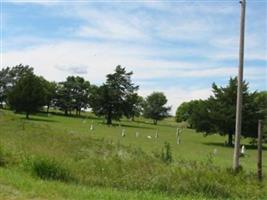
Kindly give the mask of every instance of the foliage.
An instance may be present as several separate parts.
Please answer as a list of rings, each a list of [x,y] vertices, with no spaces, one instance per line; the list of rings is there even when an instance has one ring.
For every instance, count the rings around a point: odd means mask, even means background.
[[[114,74],[108,74],[107,77],[106,83],[99,87],[94,86],[94,92],[92,96],[92,109],[94,113],[98,116],[104,116],[107,121],[107,124],[112,124],[112,119],[120,119],[125,113],[128,117],[128,113],[133,111],[129,107],[133,107],[131,102],[126,102],[128,98],[135,94],[135,91],[139,88],[133,84],[131,80],[132,72],[126,72],[125,68],[118,65],[115,70]]]
[[[40,79],[42,83],[44,90],[44,98],[45,104],[47,108],[47,114],[49,111],[50,106],[55,106],[56,98],[56,92],[57,86],[56,82],[50,82],[45,79],[46,78],[40,77]]]
[[[130,117],[133,121],[135,117],[140,117],[143,112],[144,102],[144,101],[143,97],[139,96],[135,93],[131,94],[128,94],[126,97],[124,108],[124,115],[129,119]]]
[[[237,85],[237,78],[230,78],[228,86],[222,87],[218,87],[215,83],[212,85],[213,91],[213,95],[206,100],[197,100],[186,103],[182,105],[178,108],[177,112],[177,116],[178,120],[187,120],[197,131],[204,132],[208,134],[215,133],[228,136],[228,144],[231,145],[233,144],[233,137],[235,129],[236,107]],[[264,107],[263,103],[258,103],[260,98],[257,92],[250,93],[248,90],[248,83],[243,82],[243,96],[242,119],[242,136],[247,137],[257,137],[257,128],[258,120],[264,118],[264,114],[260,112]]]
[[[172,154],[171,150],[170,143],[166,142],[164,144],[164,148],[162,149],[161,160],[167,164],[171,163],[172,161]]]
[[[2,167],[6,166],[7,163],[6,154],[1,146],[0,147],[0,167]]]
[[[256,99],[255,100],[257,105],[259,105],[260,109],[259,113],[261,114],[261,117],[263,121],[263,130],[264,136],[264,140],[267,144],[267,91],[264,91],[257,93]]]
[[[75,76],[71,76],[67,77],[66,81],[59,83],[56,92],[56,106],[58,107],[65,112],[66,115],[70,113],[71,111],[75,109],[77,115],[80,115],[81,110],[83,109],[87,109],[89,106],[90,86],[90,82],[84,80],[84,78],[78,76],[74,77]]]
[[[198,100],[191,100],[193,101],[185,102],[184,102],[177,108],[175,118],[176,122],[181,122],[185,121],[189,123],[190,127],[192,128],[191,116],[193,112],[193,109],[196,104],[198,104]]]
[[[57,161],[53,159],[45,158],[39,157],[41,158],[36,158],[31,162],[31,166],[30,166],[33,173],[33,174],[42,179],[49,180],[69,181],[72,179],[69,171],[65,168],[60,165]]]
[[[8,95],[8,101],[11,107],[11,109],[15,110],[16,112],[20,112],[22,111],[26,113],[26,118],[29,118],[29,114],[33,113],[38,111],[39,108],[45,104],[45,92],[41,81],[40,78],[31,73],[29,73],[20,78],[16,84],[11,90]]]
[[[33,72],[33,68],[32,68],[27,65],[24,65],[20,64],[11,68],[9,67],[4,68],[0,70],[0,101],[1,107],[3,102],[7,104],[8,102],[8,94],[10,91],[16,84],[20,79],[22,77],[26,75],[27,74],[32,74]]]
[[[171,108],[170,107],[166,107],[165,104],[167,103],[167,99],[165,95],[161,92],[154,92],[146,98],[146,100],[144,108],[144,115],[146,118],[150,118],[153,119],[153,123],[156,125],[159,119],[160,120],[161,120],[167,117],[168,117],[169,114],[168,113]]]

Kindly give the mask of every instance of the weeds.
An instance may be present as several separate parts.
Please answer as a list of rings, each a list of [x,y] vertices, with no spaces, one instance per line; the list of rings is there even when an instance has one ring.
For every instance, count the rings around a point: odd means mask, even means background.
[[[164,163],[169,164],[172,162],[172,154],[170,144],[171,143],[165,142],[164,146],[162,150],[161,159]]]
[[[34,175],[42,179],[49,180],[55,180],[62,181],[66,182],[72,180],[72,178],[69,171],[55,160],[53,159],[38,157],[40,158],[34,158],[33,160],[29,160],[26,162],[27,167],[30,168],[30,169]]]
[[[0,147],[0,167],[5,167],[7,163],[6,154],[1,146]]]

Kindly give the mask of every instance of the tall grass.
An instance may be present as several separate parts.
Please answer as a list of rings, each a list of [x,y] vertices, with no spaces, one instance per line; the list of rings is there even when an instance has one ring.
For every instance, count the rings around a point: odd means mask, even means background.
[[[200,162],[184,160],[173,160],[169,162],[172,153],[167,142],[163,147],[165,160],[160,156],[156,156],[146,154],[140,149],[129,147],[103,140],[91,139],[90,145],[91,150],[87,157],[83,154],[73,158],[51,158],[44,155],[40,156],[30,155],[21,161],[25,169],[35,177],[45,180],[61,181],[70,183],[75,181],[76,184],[93,187],[115,188],[120,190],[143,191],[150,191],[156,193],[164,193],[173,196],[186,195],[201,196],[214,199],[259,199],[267,197],[267,191],[265,186],[257,182],[256,175],[242,171],[236,174],[225,168],[221,168],[213,165],[211,156],[207,157],[206,161]]]
[[[46,181],[61,182],[66,182],[70,184],[75,180],[75,185],[105,188],[114,188],[127,191],[149,191],[155,193],[161,193],[176,197],[181,195],[190,196],[198,196],[214,199],[263,199],[267,197],[266,180],[262,184],[257,181],[255,174],[244,171],[234,174],[229,170],[214,164],[217,158],[213,158],[211,153],[205,157],[205,160],[199,161],[184,160],[177,155],[177,146],[181,147],[180,152],[185,152],[186,148],[182,148],[184,144],[173,146],[165,145],[159,142],[154,154],[148,151],[144,152],[133,144],[132,147],[124,145],[123,141],[131,137],[130,135],[122,140],[117,140],[116,137],[104,137],[107,139],[95,139],[90,136],[88,132],[80,134],[79,130],[71,132],[65,129],[62,124],[51,125],[37,121],[27,121],[24,130],[18,120],[14,117],[14,119],[5,117],[0,123],[2,129],[0,130],[1,138],[5,141],[4,146],[9,152],[14,151],[14,155],[27,155],[18,158],[23,167],[25,174],[36,177]],[[17,168],[22,169],[18,166],[12,165],[7,165],[10,156],[5,153],[0,153],[0,158],[4,164],[8,169]],[[119,131],[114,127],[107,127],[103,126],[98,128],[104,130],[107,136],[114,131]],[[144,146],[152,144],[152,140],[144,140],[133,138],[139,141],[144,142]],[[77,127],[85,124],[78,120]],[[170,141],[162,134],[163,141]],[[197,142],[191,144],[192,150]],[[94,135],[100,134],[100,132],[95,132]],[[72,121],[66,121],[69,123],[75,123]],[[195,141],[200,138],[196,136]],[[206,150],[206,146],[201,147]]]
[[[24,161],[24,167],[29,170],[30,170],[33,175],[45,180],[55,180],[67,182],[73,180],[69,170],[57,161],[54,159],[43,157],[33,157]]]
[[[0,167],[1,167],[5,166],[7,162],[6,159],[5,153],[4,153],[2,148],[0,145]]]

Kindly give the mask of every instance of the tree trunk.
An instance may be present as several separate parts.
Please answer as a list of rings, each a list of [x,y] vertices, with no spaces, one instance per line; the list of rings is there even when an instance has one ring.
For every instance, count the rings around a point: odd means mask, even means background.
[[[64,112],[65,112],[65,115],[68,115],[68,112],[66,108]]]
[[[112,124],[112,110],[113,109],[109,108],[107,116],[107,124],[110,125]]]
[[[47,113],[49,113],[49,111],[50,105],[47,105]]]
[[[228,133],[228,144],[229,146],[233,146],[233,134],[232,133]]]
[[[156,125],[157,125],[157,120],[153,120],[153,124]]]
[[[29,112],[26,112],[26,119],[29,119]]]
[[[108,115],[107,118],[107,124],[110,125],[112,124],[112,120],[111,115]]]

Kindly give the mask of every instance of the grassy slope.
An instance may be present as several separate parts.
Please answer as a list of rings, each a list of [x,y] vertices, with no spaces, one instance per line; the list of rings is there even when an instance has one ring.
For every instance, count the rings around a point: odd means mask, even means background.
[[[37,130],[40,126],[43,129],[49,129],[52,135],[58,132],[72,134],[82,137],[104,138],[106,140],[111,140],[114,142],[120,142],[121,144],[135,147],[139,147],[143,150],[149,153],[156,151],[160,151],[165,141],[170,142],[174,158],[180,158],[191,160],[198,160],[202,161],[207,159],[208,155],[212,153],[214,149],[217,149],[217,154],[214,158],[214,162],[220,166],[231,167],[232,163],[233,148],[224,146],[223,144],[227,137],[222,137],[218,135],[214,135],[205,137],[199,133],[195,133],[195,131],[190,129],[185,129],[181,135],[181,144],[176,146],[176,130],[177,124],[170,119],[160,122],[158,126],[154,126],[148,122],[143,121],[139,122],[130,122],[126,120],[121,122],[122,127],[116,126],[109,127],[102,123],[102,119],[97,119],[91,118],[87,119],[73,118],[68,118],[61,116],[56,116],[54,115],[49,117],[45,116],[34,116],[30,123],[37,126]],[[257,153],[256,149],[247,149],[247,156],[242,158],[241,159],[241,165],[247,170],[256,171],[256,163]],[[13,132],[19,132],[23,133],[22,128],[23,120],[22,118],[21,123],[16,123],[15,127],[7,127],[6,133],[2,133],[3,138],[7,143],[11,143],[17,141],[16,137],[21,137],[18,135],[14,135]],[[157,128],[159,131],[159,139],[154,139],[150,140],[146,137],[150,134],[153,138]],[[263,169],[267,173],[267,160],[264,158]],[[126,129],[126,137],[122,139],[121,134],[122,129]],[[94,124],[95,131],[89,131],[91,124]],[[28,148],[35,150],[41,147],[36,147],[32,143],[33,146]],[[243,139],[241,144],[248,144],[248,140]],[[137,130],[140,134],[139,138],[134,137]],[[265,157],[267,147],[265,145],[265,150],[263,153],[263,157]],[[28,141],[22,141],[26,138],[20,138],[21,143]],[[28,144],[23,143],[21,147]],[[27,128],[27,124],[25,124],[26,130]]]
[[[79,159],[92,153],[90,147],[97,144],[90,143],[90,138],[103,138],[111,143],[119,143],[141,148],[150,154],[153,151],[160,151],[165,141],[169,141],[172,145],[173,153],[175,158],[184,158],[192,160],[207,160],[207,156],[216,148],[218,153],[215,158],[215,163],[227,167],[231,166],[232,154],[232,149],[227,147],[221,146],[225,138],[217,136],[204,137],[200,134],[196,134],[193,130],[186,129],[182,134],[182,145],[175,145],[175,137],[176,125],[170,119],[163,122],[158,126],[160,138],[149,140],[145,136],[155,134],[155,126],[144,122],[134,122],[122,121],[122,127],[116,126],[108,127],[102,123],[102,120],[91,117],[86,119],[74,118],[68,118],[60,116],[35,116],[29,121],[25,121],[21,115],[9,115],[5,110],[5,114],[0,112],[0,142],[9,152],[15,152],[13,157],[22,158],[25,154],[54,156],[60,159],[64,162],[70,159]],[[19,169],[0,169],[0,199],[26,199],[39,197],[37,199],[63,199],[67,198],[72,199],[168,199],[172,197],[161,195],[154,195],[148,192],[128,192],[105,188],[93,188],[55,182],[42,181],[31,177]],[[248,156],[242,159],[242,165],[247,169],[254,170],[256,153],[256,150],[248,150]],[[122,128],[126,129],[126,137],[122,138],[120,134]],[[95,129],[93,132],[89,131],[89,127],[93,122]],[[135,131],[140,132],[140,138],[135,138]],[[266,174],[266,160],[264,160],[264,169]]]
[[[108,200],[112,199],[125,200],[125,199],[132,200],[165,200],[178,199],[180,198],[169,197],[165,195],[161,194],[154,194],[150,192],[126,191],[121,191],[113,189],[107,188],[94,188],[78,185],[71,184],[67,184],[55,181],[45,181],[36,179],[24,173],[19,170],[12,170],[0,168],[0,199],[11,200],[18,199],[22,200],[35,199],[73,199],[82,200],[86,199],[91,200]],[[183,199],[193,199],[190,197],[180,197]]]

